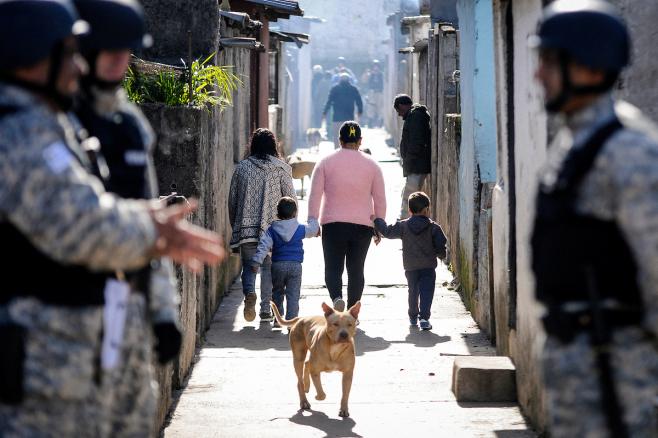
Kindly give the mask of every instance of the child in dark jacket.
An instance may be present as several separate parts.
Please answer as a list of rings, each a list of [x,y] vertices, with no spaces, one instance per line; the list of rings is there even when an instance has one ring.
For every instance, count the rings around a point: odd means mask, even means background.
[[[424,192],[415,192],[408,197],[408,207],[411,217],[388,226],[382,218],[374,218],[375,229],[385,237],[392,239],[402,239],[403,253],[403,264],[409,287],[408,312],[410,324],[416,326],[420,317],[420,328],[429,331],[432,327],[429,321],[436,280],[437,257],[443,260],[446,256],[446,248],[447,240],[440,226],[429,218],[430,199]]]
[[[269,252],[272,252],[272,280],[273,286],[272,299],[281,314],[286,314],[285,319],[291,319],[298,316],[302,273],[302,265],[304,253],[302,239],[318,236],[319,224],[314,220],[307,225],[299,224],[297,220],[297,205],[295,200],[289,197],[282,197],[277,204],[277,216],[279,220],[275,221],[262,236],[258,245],[256,253],[252,259],[253,263],[252,269],[256,272]],[[287,303],[287,312],[283,308],[284,295]]]

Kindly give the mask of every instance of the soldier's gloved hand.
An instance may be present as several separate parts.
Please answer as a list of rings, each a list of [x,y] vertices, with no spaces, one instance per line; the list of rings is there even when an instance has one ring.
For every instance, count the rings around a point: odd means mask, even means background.
[[[176,324],[172,322],[161,322],[153,324],[153,330],[156,340],[156,344],[154,348],[157,354],[158,361],[161,365],[165,365],[176,357],[179,353],[182,341],[182,335]]]

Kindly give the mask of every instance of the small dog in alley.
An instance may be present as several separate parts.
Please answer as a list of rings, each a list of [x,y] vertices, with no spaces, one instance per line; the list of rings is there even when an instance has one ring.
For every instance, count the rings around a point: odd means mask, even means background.
[[[323,139],[320,129],[316,128],[309,128],[306,132],[306,137],[307,147],[312,148],[317,148]]]
[[[344,417],[349,417],[348,402],[355,363],[355,352],[354,337],[361,303],[357,302],[349,310],[342,312],[336,310],[322,302],[323,316],[297,317],[290,320],[283,320],[275,304],[271,303],[274,314],[279,325],[291,327],[289,337],[293,358],[301,409],[311,409],[306,396],[310,389],[310,380],[312,379],[316,392],[316,400],[324,400],[326,395],[322,387],[320,372],[342,371],[342,395],[339,416]],[[307,352],[311,352],[307,361]]]

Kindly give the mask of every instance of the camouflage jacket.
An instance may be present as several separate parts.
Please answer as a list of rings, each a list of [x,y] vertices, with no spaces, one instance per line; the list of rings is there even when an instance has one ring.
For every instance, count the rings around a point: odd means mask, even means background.
[[[638,271],[638,283],[642,292],[646,314],[646,327],[658,336],[658,128],[636,108],[625,102],[615,102],[610,94],[605,94],[587,108],[563,120],[564,127],[558,132],[549,150],[547,164],[541,176],[543,183],[550,186],[554,183],[562,163],[571,147],[582,147],[595,131],[608,122],[616,115],[624,127],[606,141],[591,170],[584,178],[579,188],[575,207],[579,213],[617,222],[634,256]]]
[[[66,115],[52,110],[41,98],[18,87],[0,83],[0,107],[15,109],[0,118],[0,220],[10,221],[41,251],[59,262],[83,265],[92,270],[127,270],[142,267],[148,262],[147,254],[156,239],[156,232],[144,201],[121,200],[103,190],[101,182],[87,172],[81,163],[86,159],[75,139],[75,134]]]

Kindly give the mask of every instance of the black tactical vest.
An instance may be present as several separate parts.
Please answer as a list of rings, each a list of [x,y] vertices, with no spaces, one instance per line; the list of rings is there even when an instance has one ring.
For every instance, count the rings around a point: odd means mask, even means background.
[[[633,256],[616,222],[576,213],[574,206],[578,188],[585,175],[591,170],[596,157],[607,140],[623,126],[615,119],[598,130],[582,148],[574,148],[569,152],[557,177],[556,183],[550,187],[542,183],[537,199],[536,215],[531,243],[532,249],[532,266],[536,280],[536,297],[547,307],[548,315],[544,322],[548,332],[584,329],[591,323],[591,307],[593,296],[598,303],[616,303],[611,310],[606,310],[606,325],[610,327],[640,324],[642,319],[642,300],[637,280],[637,267]],[[565,303],[586,303],[586,310],[574,313],[579,314],[576,327],[562,327],[569,319],[560,316],[567,314]]]
[[[75,113],[89,135],[98,139],[100,143],[100,153],[109,170],[109,177],[103,182],[107,191],[127,199],[151,199],[151,189],[148,174],[148,167],[147,148],[140,130],[139,121],[130,113],[119,111],[110,118],[102,117],[96,113],[89,100],[81,99]],[[125,273],[127,279],[136,291],[147,292],[151,270],[149,266],[139,270]]]
[[[136,199],[145,199],[150,197],[147,168],[147,146],[144,142],[138,123],[134,115],[124,112],[118,112],[111,118],[100,117],[86,100],[82,100],[76,114],[89,135],[99,139],[101,151],[109,169],[110,176],[105,189],[123,198]]]
[[[104,304],[104,287],[109,274],[93,272],[83,266],[77,265],[61,264],[42,252],[33,245],[21,231],[10,222],[0,219],[0,240],[4,248],[11,249],[11,256],[4,260],[0,267],[2,273],[3,283],[0,289],[0,304],[6,303],[15,297],[34,297],[47,304],[77,307]],[[4,116],[21,110],[17,108],[6,108],[0,108],[0,119]],[[87,169],[90,163],[81,162]],[[72,154],[77,157],[76,153]]]

